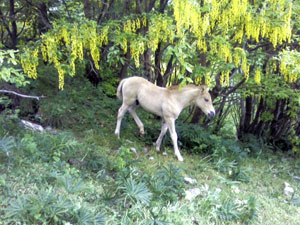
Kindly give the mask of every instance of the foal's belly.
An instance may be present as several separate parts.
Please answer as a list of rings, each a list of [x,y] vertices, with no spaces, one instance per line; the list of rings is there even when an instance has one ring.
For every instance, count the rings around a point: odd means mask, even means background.
[[[141,102],[139,101],[140,106],[146,111],[159,116],[162,116],[162,112],[161,107],[159,104],[151,104],[143,102]]]
[[[145,110],[149,112],[159,116],[163,116],[162,110],[162,106],[165,99],[165,89],[160,87],[155,86],[151,84],[152,85],[141,85],[138,91],[137,92],[137,99],[141,107]]]
[[[143,109],[149,112],[159,116],[162,116],[162,105],[163,99],[161,95],[162,94],[156,93],[155,92],[147,95],[145,94],[139,94],[137,97],[139,104]]]

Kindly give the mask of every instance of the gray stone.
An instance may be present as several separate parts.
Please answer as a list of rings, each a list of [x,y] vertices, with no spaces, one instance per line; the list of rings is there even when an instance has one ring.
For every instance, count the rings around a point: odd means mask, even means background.
[[[185,191],[185,199],[191,201],[197,197],[199,194],[200,196],[201,191],[200,188],[191,188],[193,189],[189,189]]]

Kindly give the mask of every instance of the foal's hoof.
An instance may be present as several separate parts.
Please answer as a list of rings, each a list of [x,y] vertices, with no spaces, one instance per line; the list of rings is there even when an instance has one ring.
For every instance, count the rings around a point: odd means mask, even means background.
[[[120,138],[120,137],[119,133],[115,133],[115,135],[116,135],[119,140]]]
[[[182,156],[177,156],[178,160],[178,161],[183,162],[184,160]]]
[[[143,138],[144,137],[144,133],[140,133],[140,137]]]

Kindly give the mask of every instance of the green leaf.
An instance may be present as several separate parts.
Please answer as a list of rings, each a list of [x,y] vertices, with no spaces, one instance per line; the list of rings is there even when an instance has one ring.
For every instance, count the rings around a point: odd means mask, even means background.
[[[98,213],[95,218],[95,221],[96,225],[105,225],[105,217],[102,213]]]
[[[138,202],[145,203],[143,204],[149,205],[150,202],[152,197],[152,193],[150,191],[147,187],[145,183],[141,182],[137,182],[131,178],[130,178],[126,180],[123,187],[122,188],[124,192],[125,198],[129,198],[133,199]]]
[[[83,191],[87,188],[85,184],[81,179],[77,180],[69,175],[65,175],[57,178],[57,181],[60,186],[64,187],[67,192],[70,193],[77,193]]]

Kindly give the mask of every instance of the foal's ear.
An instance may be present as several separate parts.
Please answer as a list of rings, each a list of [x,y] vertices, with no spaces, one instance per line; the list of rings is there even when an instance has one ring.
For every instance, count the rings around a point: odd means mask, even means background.
[[[210,91],[209,90],[209,88],[207,86],[203,85],[202,86],[201,84],[200,89],[202,93]]]

